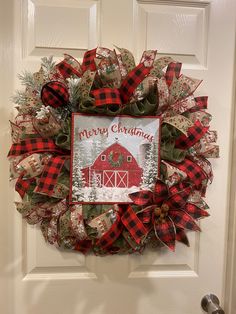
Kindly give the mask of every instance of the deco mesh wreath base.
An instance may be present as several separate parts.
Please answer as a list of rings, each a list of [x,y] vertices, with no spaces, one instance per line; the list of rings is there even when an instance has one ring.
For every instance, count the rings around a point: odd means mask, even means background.
[[[174,251],[176,241],[189,245],[185,230],[200,231],[197,220],[208,216],[208,207],[204,200],[207,185],[213,178],[211,165],[207,158],[219,157],[219,147],[215,144],[217,136],[216,132],[209,129],[211,116],[207,111],[207,96],[195,97],[193,93],[202,81],[180,74],[181,64],[168,57],[156,58],[156,51],[145,51],[139,64],[135,66],[134,57],[128,50],[117,48],[117,52],[101,47],[85,52],[82,64],[66,54],[64,60],[57,64],[51,58],[43,58],[40,70],[33,74],[26,72],[19,77],[25,87],[25,91],[18,91],[14,97],[18,112],[14,122],[10,122],[13,143],[8,154],[10,165],[11,180],[16,180],[15,188],[23,200],[16,203],[16,207],[29,224],[39,224],[46,241],[55,246],[74,250],[84,253],[93,252],[98,255],[141,252],[147,247],[158,248],[164,245]],[[73,205],[69,204],[70,178],[70,139],[71,117],[73,112],[104,115],[161,116],[160,175],[156,182],[129,195],[133,204],[115,205],[79,204]],[[110,155],[110,163],[123,163],[123,157],[117,161]],[[100,224],[106,220],[106,228]]]

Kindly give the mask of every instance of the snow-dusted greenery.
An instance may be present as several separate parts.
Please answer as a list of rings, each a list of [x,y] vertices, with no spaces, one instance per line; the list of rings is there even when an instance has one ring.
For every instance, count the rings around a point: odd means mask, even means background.
[[[22,84],[23,85],[27,87],[32,89],[32,90],[40,95],[40,93],[42,86],[39,82],[34,76],[34,75],[35,74],[28,71],[23,71],[22,73],[18,75],[18,77]],[[43,57],[41,60],[41,64],[44,77],[47,81],[49,74],[53,72],[54,68],[55,68],[56,62],[53,61],[53,56],[48,56],[50,57]],[[11,99],[16,105],[21,106],[27,103],[29,95],[28,94],[26,90],[22,91],[21,90],[17,90]]]
[[[48,74],[52,72],[54,70],[56,63],[57,62],[53,61],[53,56],[48,56],[50,57],[45,57],[41,58],[41,65],[45,73]]]
[[[79,99],[80,92],[79,87],[80,78],[68,78],[67,81],[69,93],[69,99],[71,106],[73,112],[76,111]]]
[[[23,74],[19,74],[18,77],[22,84],[23,85],[28,86],[26,87],[31,87],[32,89],[36,89],[37,85],[33,75],[33,73],[27,71],[25,71],[23,72],[21,73]]]
[[[15,91],[15,92],[11,99],[13,103],[14,103],[19,106],[21,106],[25,104],[27,102],[28,98],[28,97],[25,91],[22,91],[19,90]]]

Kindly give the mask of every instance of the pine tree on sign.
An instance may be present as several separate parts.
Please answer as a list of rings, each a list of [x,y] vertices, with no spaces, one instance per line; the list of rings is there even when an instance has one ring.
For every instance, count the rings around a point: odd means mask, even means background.
[[[81,200],[82,199],[84,195],[82,189],[85,185],[85,180],[84,175],[81,169],[82,163],[80,154],[77,146],[76,148],[77,148],[74,155],[73,163],[73,167],[72,180],[73,184],[72,189],[73,195],[75,195],[77,200]]]
[[[93,173],[92,178],[91,187],[91,191],[89,195],[89,201],[94,202],[92,201],[96,201],[97,197],[97,190],[98,184],[97,180],[96,173]]]
[[[142,181],[141,185],[142,187],[146,187],[153,188],[151,187],[155,184],[158,174],[158,170],[157,155],[158,157],[157,144],[153,142],[152,142],[149,147],[148,151],[147,152],[146,158],[143,171]]]

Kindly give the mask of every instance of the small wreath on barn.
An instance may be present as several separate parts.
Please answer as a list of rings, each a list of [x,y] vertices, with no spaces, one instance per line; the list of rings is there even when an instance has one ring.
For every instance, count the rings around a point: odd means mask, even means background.
[[[201,81],[180,74],[181,64],[168,57],[157,58],[155,50],[144,51],[139,64],[135,65],[134,56],[126,49],[117,48],[118,52],[101,47],[85,52],[82,64],[66,53],[64,60],[58,63],[54,62],[52,57],[42,59],[40,71],[32,74],[26,71],[19,77],[26,90],[16,92],[13,100],[16,104],[17,114],[11,125],[12,145],[8,155],[10,163],[10,179],[16,181],[15,188],[22,200],[16,202],[16,207],[29,224],[39,224],[46,241],[58,247],[70,249],[85,253],[92,252],[98,255],[141,252],[147,247],[160,249],[163,245],[174,251],[176,241],[189,245],[186,230],[200,231],[197,220],[209,216],[208,207],[204,200],[207,184],[213,180],[211,165],[208,159],[218,157],[220,148],[215,144],[217,137],[216,131],[209,130],[210,115],[207,111],[207,96],[195,97],[193,94]],[[161,118],[160,161],[159,174],[155,181],[129,194],[131,202],[127,204],[71,204],[68,197],[72,187],[78,191],[83,181],[83,174],[79,172],[75,186],[70,187],[71,131],[71,123],[72,113],[88,114],[99,117],[100,115],[113,116],[121,115],[133,117],[157,116]],[[108,160],[114,168],[121,166],[125,158],[120,154],[117,159],[111,151]],[[96,192],[100,173],[94,174],[89,197]]]
[[[115,154],[112,150],[109,154],[108,158],[109,162],[112,166],[113,167],[120,167],[122,164],[124,160],[124,158],[122,154],[120,153],[115,152]]]

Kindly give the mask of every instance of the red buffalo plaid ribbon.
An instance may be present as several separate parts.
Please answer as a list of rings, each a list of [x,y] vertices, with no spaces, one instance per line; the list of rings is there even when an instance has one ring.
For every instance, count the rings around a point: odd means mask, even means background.
[[[187,203],[186,205],[186,209],[189,214],[195,219],[199,219],[200,218],[209,216],[209,213],[205,210],[202,209],[191,203]]]
[[[181,228],[176,227],[175,230],[176,228],[176,241],[182,242],[184,244],[189,247],[190,246],[189,241],[184,230]]]
[[[58,153],[63,156],[52,156],[49,161],[45,166],[42,173],[35,191],[41,193],[49,195],[53,194],[53,188],[56,183],[62,167],[64,164],[65,160],[70,157],[66,155],[68,152],[58,148],[52,139],[36,138],[30,138],[17,143],[13,144],[8,154],[8,157],[13,157],[26,154],[38,153],[53,152]],[[23,197],[25,193],[30,186],[31,181],[23,179],[23,173],[16,182],[16,188],[18,192]]]
[[[92,94],[95,98],[95,106],[112,105],[119,106],[122,104],[126,104],[129,100],[138,86],[150,72],[152,67],[146,67],[144,64],[145,61],[137,66],[131,71],[128,74],[123,81],[119,89],[113,88],[104,88],[93,90]],[[79,78],[87,70],[95,71],[97,70],[95,62],[97,48],[94,49],[87,51],[84,55],[82,66],[78,67],[78,62],[71,57],[66,55],[66,58],[57,65],[58,69],[65,79],[72,74],[76,74]]]
[[[82,71],[85,72],[87,70],[96,71],[96,65],[94,60],[96,56],[96,54],[97,48],[91,50],[89,50],[86,52],[85,52],[82,65]]]
[[[149,190],[140,190],[140,191],[129,194],[129,196],[136,205],[141,206],[147,205],[155,203],[155,204],[159,204],[168,197],[169,193],[168,189],[165,183],[162,182],[158,180],[154,188],[154,190],[153,192]]]
[[[116,220],[108,231],[97,241],[97,245],[102,247],[104,249],[111,247],[115,240],[119,237],[123,230],[123,226],[121,221],[120,214],[118,214]]]
[[[52,156],[44,168],[38,184],[35,190],[35,192],[49,195],[49,196],[53,194],[53,190],[57,182],[58,177],[64,164],[65,160],[69,158],[68,156]]]
[[[137,205],[141,203],[148,206],[143,209],[141,214],[143,214],[143,221],[145,221],[148,225],[151,221],[157,238],[172,250],[175,248],[175,241],[177,240],[187,244],[188,243],[186,235],[182,231],[177,237],[177,228],[186,229],[196,231],[200,230],[194,219],[196,217],[200,218],[208,215],[205,212],[201,213],[201,210],[191,206],[187,206],[188,198],[193,188],[186,182],[182,182],[170,188],[162,181],[158,180],[153,192],[147,191],[152,193],[152,198],[150,197],[144,200],[142,191],[130,194],[129,196],[133,201]]]
[[[186,149],[191,147],[195,145],[205,134],[208,131],[209,127],[205,127],[197,120],[193,126],[188,129],[188,136],[187,136],[184,134],[182,134],[178,139],[177,137],[176,144],[175,142],[177,148]]]
[[[73,75],[73,74],[79,77],[83,76],[82,75],[82,71],[81,66],[78,61],[71,56],[66,54],[65,53],[65,58],[59,63],[56,66],[58,70],[65,79]]]
[[[184,207],[187,201],[189,196],[192,189],[190,186],[185,187],[181,184],[178,184],[169,190],[169,194],[170,196],[165,202],[166,206],[167,204],[170,209],[180,209]]]
[[[145,227],[142,222],[138,217],[134,211],[131,206],[128,206],[127,210],[126,210],[121,219],[121,220],[123,224],[129,232],[132,237],[136,242],[139,245],[143,238],[145,238],[148,232],[148,231]]]
[[[140,63],[139,65],[135,67],[132,71],[131,70],[123,81],[120,87],[120,93],[122,101],[125,105],[127,103],[133,94],[138,85],[143,81],[146,76],[150,73],[151,67],[145,67],[143,63]]]
[[[92,91],[92,94],[95,98],[95,105],[97,106],[112,105],[120,106],[127,103],[133,94],[135,90],[137,87],[150,72],[151,67],[145,67],[143,63],[141,63],[130,72],[128,74],[126,77],[123,81],[119,89],[113,88],[103,88]]]
[[[17,180],[15,186],[15,191],[17,191],[23,200],[25,194],[28,190],[32,184],[33,183],[34,183],[37,181],[33,178],[27,179],[23,179],[24,175],[24,171]]]
[[[98,106],[103,106],[108,104],[111,105],[116,105],[120,106],[122,103],[120,98],[120,94],[118,89],[114,88],[101,88],[92,91],[92,95],[94,96],[95,100],[95,105]]]
[[[120,235],[123,231],[125,226],[128,231],[137,244],[140,244],[143,238],[147,235],[148,231],[144,226],[142,221],[141,221],[133,210],[131,206],[126,207],[128,208],[123,209],[119,206],[119,211],[116,220],[108,231],[97,241],[97,245],[101,246],[103,249],[107,249],[111,247],[115,241]]]
[[[158,239],[159,239],[169,248],[173,251],[174,251],[175,247],[176,234],[176,230],[174,226],[172,221],[168,218],[165,223],[159,224],[154,223],[154,227],[155,233]]]
[[[13,143],[8,154],[8,157],[14,157],[22,155],[29,153],[51,152],[57,152],[55,153],[65,154],[65,151],[57,147],[52,139],[44,138],[39,137],[41,138],[30,138],[23,140],[19,143]]]
[[[74,250],[81,252],[84,254],[85,254],[89,251],[92,246],[92,241],[90,240],[80,240],[82,241],[77,242],[75,246]]]
[[[166,72],[165,76],[167,85],[170,86],[174,78],[174,77],[179,78],[180,73],[182,64],[180,63],[171,62],[168,66]]]
[[[202,181],[206,179],[207,177],[205,173],[202,168],[195,163],[190,160],[186,158],[183,162],[179,163],[169,163],[175,166],[177,168],[181,170],[187,174],[187,175],[196,187],[200,187],[202,183]]]
[[[137,244],[141,243],[143,239],[147,236],[149,229],[144,226],[144,222],[148,224],[153,220],[154,227],[156,223],[153,210],[159,206],[163,201],[163,204],[167,205],[170,210],[166,222],[162,224],[158,224],[155,228],[157,235],[170,249],[174,249],[175,235],[176,231],[172,221],[171,222],[173,212],[173,220],[177,227],[178,226],[192,230],[199,230],[199,228],[190,216],[181,209],[185,207],[186,203],[192,188],[184,184],[180,184],[168,190],[168,188],[163,182],[159,181],[157,182],[154,193],[150,191],[146,194],[142,191],[130,194],[130,196],[136,205],[144,205],[151,204],[151,206],[147,206],[140,214],[140,219],[129,204],[122,215],[122,212],[116,221],[105,235],[96,243],[105,249],[109,248],[119,236],[122,232],[124,227],[127,229],[131,236]],[[177,214],[176,211],[180,211]],[[196,215],[195,210],[194,213]]]
[[[129,195],[131,197],[132,201],[134,201],[136,205],[141,206],[146,205],[152,202],[153,200],[153,193],[151,191],[147,190],[141,190],[137,192],[135,192]]]
[[[165,183],[158,181],[156,185],[155,189],[153,193],[153,198],[151,204],[144,209],[142,213],[142,221],[146,223],[150,223],[152,219],[154,224],[155,222],[155,218],[153,215],[153,210],[162,204],[164,204],[168,206],[171,210],[181,209],[185,206],[192,188],[181,183],[172,187],[169,190]],[[134,193],[133,192],[130,196],[136,205],[138,204],[140,196]],[[159,194],[159,190],[163,194],[161,195]]]
[[[206,96],[199,96],[201,97],[196,97],[194,98],[196,105],[188,111],[193,112],[198,111],[203,109],[207,109],[208,105],[208,97]]]
[[[171,210],[171,211],[170,215],[173,222],[174,222],[175,226],[186,229],[196,231],[200,231],[200,230],[199,226],[195,223],[193,219],[190,219],[190,215],[182,210]]]

